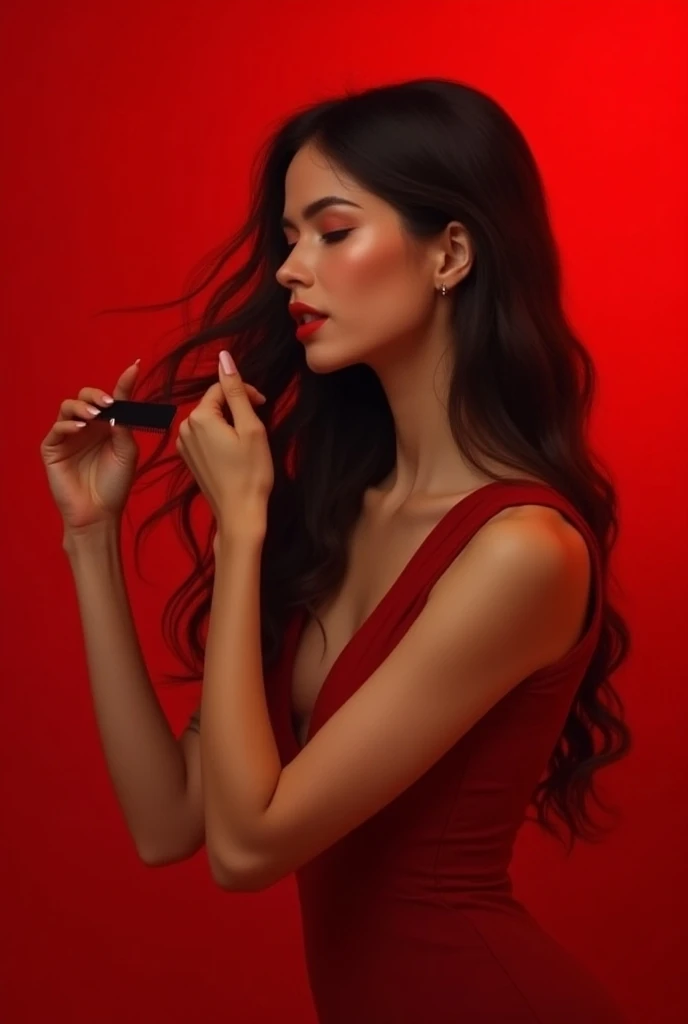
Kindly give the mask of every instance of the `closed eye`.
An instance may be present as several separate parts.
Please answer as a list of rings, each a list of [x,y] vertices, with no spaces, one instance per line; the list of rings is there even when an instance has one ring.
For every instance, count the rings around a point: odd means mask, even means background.
[[[353,229],[340,229],[335,231],[327,233],[321,236],[322,241],[329,245],[336,244],[341,241],[350,234]],[[295,247],[296,243],[292,243],[287,246],[287,249],[290,253]]]
[[[322,240],[326,242],[326,244],[333,244],[344,239],[350,233],[352,229],[342,229],[322,235]]]

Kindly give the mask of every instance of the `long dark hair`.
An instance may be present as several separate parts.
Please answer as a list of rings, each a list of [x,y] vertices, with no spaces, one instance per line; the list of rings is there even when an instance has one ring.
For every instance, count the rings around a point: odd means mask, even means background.
[[[135,308],[153,311],[189,303],[225,270],[187,339],[155,364],[136,389],[136,398],[195,404],[216,378],[217,354],[223,346],[231,351],[244,378],[268,397],[259,414],[268,428],[275,469],[262,562],[262,647],[266,670],[277,660],[289,614],[302,607],[317,618],[315,608],[341,583],[347,563],[347,540],[361,509],[364,490],[382,481],[395,467],[395,431],[388,403],[377,376],[362,363],[320,376],[309,370],[287,309],[288,292],[276,282],[276,273],[289,254],[281,225],[287,167],[301,146],[310,142],[363,186],[395,208],[411,237],[433,238],[453,219],[465,224],[474,242],[475,263],[452,297],[456,346],[448,409],[455,441],[475,467],[494,478],[482,461],[485,456],[552,485],[580,512],[598,540],[605,572],[605,608],[600,640],[542,780],[533,794],[534,820],[552,834],[594,840],[605,830],[591,818],[588,796],[609,811],[594,788],[593,773],[627,754],[631,736],[610,677],[629,654],[629,633],[624,620],[608,600],[609,559],[618,531],[617,497],[609,475],[585,438],[597,380],[592,359],[570,326],[562,306],[560,262],[538,166],[520,130],[498,103],[474,88],[446,79],[408,81],[337,97],[302,109],[279,125],[260,152],[253,169],[251,206],[245,225],[201,266],[185,295],[169,303]],[[171,514],[195,567],[166,605],[163,623],[165,639],[190,672],[168,678],[182,683],[201,679],[213,573],[212,526],[201,540],[192,520],[199,488],[177,454],[164,456],[162,444],[138,469],[137,480],[161,466],[170,477],[170,499],[145,519],[136,535],[136,558],[144,532]],[[190,362],[191,375],[182,376],[182,364]],[[238,256],[233,273],[226,268]]]

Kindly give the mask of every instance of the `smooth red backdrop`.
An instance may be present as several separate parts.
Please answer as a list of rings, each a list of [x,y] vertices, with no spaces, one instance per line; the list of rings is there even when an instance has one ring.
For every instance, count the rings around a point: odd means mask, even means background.
[[[212,885],[205,857],[159,871],[138,862],[109,783],[93,719],[73,587],[37,450],[63,399],[89,383],[111,388],[118,373],[139,355],[148,366],[179,315],[93,318],[103,307],[160,301],[177,294],[191,265],[230,232],[244,212],[250,159],[273,120],[297,106],[343,89],[426,75],[450,76],[484,88],[507,108],[525,132],[543,169],[564,261],[567,308],[597,360],[601,383],[594,435],[614,468],[622,500],[622,535],[616,565],[635,642],[633,658],[617,679],[636,734],[634,757],[607,775],[603,790],[623,807],[624,820],[605,845],[580,848],[570,861],[530,826],[523,833],[514,867],[518,890],[546,926],[600,975],[628,1009],[631,1024],[666,1024],[683,1019],[686,900],[685,726],[686,684],[686,279],[686,5],[682,2],[451,2],[382,4],[303,2],[241,6],[219,0],[40,3],[27,0],[2,6],[2,305],[4,370],[2,377],[2,742],[2,1018],[5,1024],[159,1022],[314,1021],[303,964],[293,878],[259,895],[223,893]],[[154,679],[177,667],[160,639],[159,616],[166,596],[187,565],[171,535],[163,531],[149,549],[145,581],[129,577],[140,633]],[[197,694],[159,688],[173,725],[179,729]],[[136,523],[147,503],[132,502]]]

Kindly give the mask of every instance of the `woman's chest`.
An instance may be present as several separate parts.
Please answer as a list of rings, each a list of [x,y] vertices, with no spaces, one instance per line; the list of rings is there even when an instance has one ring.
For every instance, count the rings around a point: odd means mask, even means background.
[[[350,542],[345,576],[337,590],[317,609],[323,630],[314,618],[309,619],[303,628],[294,657],[292,674],[291,707],[294,730],[301,746],[305,744],[314,707],[322,689],[342,654],[354,642],[362,625],[389,594],[399,577],[433,525],[425,521],[384,529],[363,523],[356,528]]]

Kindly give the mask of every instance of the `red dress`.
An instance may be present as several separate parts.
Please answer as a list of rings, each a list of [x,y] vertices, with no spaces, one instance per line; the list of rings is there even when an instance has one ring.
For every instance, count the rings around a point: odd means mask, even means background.
[[[556,508],[576,526],[588,544],[592,565],[591,611],[581,640],[558,664],[529,677],[507,695],[418,780],[390,804],[297,871],[307,968],[320,1024],[617,1024],[622,1017],[601,986],[554,940],[544,932],[512,894],[509,867],[514,841],[535,787],[546,766],[599,637],[603,591],[599,552],[595,538],[582,518],[562,496],[544,485],[510,481],[487,484],[459,502],[439,521],[387,593],[337,658],[318,696],[309,727],[309,739],[383,662],[421,611],[433,584],[485,522],[507,507],[534,504]],[[283,766],[300,753],[291,715],[291,670],[305,616],[299,613],[288,626],[281,658],[265,681],[270,712]]]

